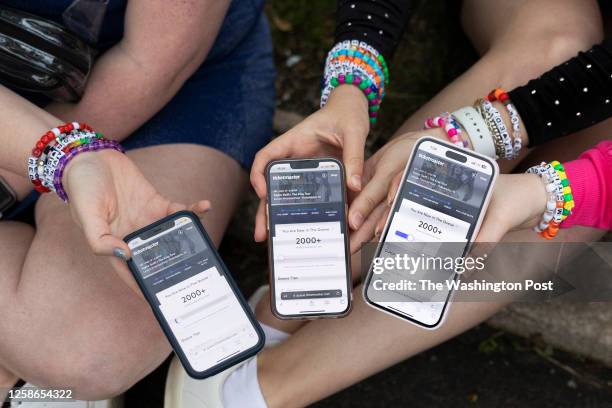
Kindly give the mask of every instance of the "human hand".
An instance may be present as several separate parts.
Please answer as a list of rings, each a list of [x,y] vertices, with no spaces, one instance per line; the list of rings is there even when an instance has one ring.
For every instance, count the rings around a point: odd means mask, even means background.
[[[177,211],[188,209],[195,212],[200,216],[210,208],[210,203],[205,200],[195,203],[188,208],[183,204],[172,202],[158,193],[128,156],[113,150],[104,150],[96,152],[81,153],[71,161],[64,172],[63,184],[68,196],[71,214],[76,223],[82,228],[86,239],[93,252],[98,255],[113,255],[124,260],[131,258],[131,251],[121,237]]]
[[[288,158],[303,158],[331,156],[342,160],[346,170],[346,177],[348,189],[356,192],[361,191],[363,170],[365,143],[370,127],[367,100],[361,91],[356,87],[344,84],[333,91],[325,107],[311,115],[295,127],[272,141],[256,154],[249,179],[261,201],[257,212],[255,230],[255,241],[263,241],[267,238],[265,204],[267,192],[265,174],[266,167],[270,161]]]
[[[394,198],[396,190],[390,191],[393,183],[398,184],[417,140],[426,135],[446,140],[446,135],[442,129],[429,129],[424,131],[406,133],[391,140],[366,161],[364,173],[365,186],[361,192],[355,196],[350,205],[348,217],[349,225],[353,231],[351,238],[351,248],[354,252],[365,242],[369,241],[374,235],[376,226],[380,218],[386,212],[379,209],[382,205],[386,210],[391,204]],[[358,241],[353,237],[359,237]]]
[[[547,196],[545,187],[538,175],[530,174],[503,174],[498,177],[493,189],[493,193],[478,235],[474,241],[479,242],[498,242],[509,232],[533,227],[538,224],[546,208]],[[390,205],[380,218],[376,227],[375,236],[381,234],[391,209]],[[400,177],[396,177],[389,190],[389,196],[394,197],[400,185]]]

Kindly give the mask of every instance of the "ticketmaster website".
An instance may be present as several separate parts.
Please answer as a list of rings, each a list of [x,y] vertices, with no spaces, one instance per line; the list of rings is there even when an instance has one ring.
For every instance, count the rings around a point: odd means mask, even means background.
[[[348,304],[348,287],[345,240],[345,211],[342,193],[342,176],[340,166],[332,161],[319,162],[319,168],[292,169],[289,163],[277,163],[270,168],[270,232],[272,241],[273,277],[276,310],[282,315],[319,314],[337,314],[346,311]]]
[[[175,225],[159,234],[145,240],[137,238],[128,243],[133,253],[133,261],[144,282],[147,292],[155,296],[158,306],[175,336],[181,348],[195,371],[202,372],[215,366],[230,358],[256,346],[259,340],[257,333],[236,297],[225,276],[215,254],[203,239],[197,227],[189,217],[175,219]]]
[[[427,319],[434,319],[439,316],[449,295],[447,282],[456,279],[455,268],[424,267],[428,259],[446,259],[461,260],[469,239],[475,227],[492,178],[492,168],[482,161],[469,156],[465,164],[446,157],[447,146],[423,141],[416,153],[393,210],[390,224],[384,235],[380,253],[373,261],[373,277],[368,281],[367,294],[369,299],[388,308],[413,315],[427,315]],[[421,285],[423,281],[433,282],[433,285]],[[440,282],[444,283],[442,291],[437,289]],[[404,288],[399,290],[384,290],[383,288]],[[391,286],[384,283],[404,284]],[[397,260],[410,260],[404,264]]]

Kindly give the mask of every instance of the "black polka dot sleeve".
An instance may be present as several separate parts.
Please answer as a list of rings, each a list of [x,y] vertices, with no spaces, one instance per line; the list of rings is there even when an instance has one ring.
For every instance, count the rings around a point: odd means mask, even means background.
[[[596,45],[586,52],[581,52],[577,56],[545,73],[540,78],[532,80],[524,86],[517,88],[509,93],[510,98],[521,116],[528,134],[530,146],[536,146],[556,138],[581,130],[606,119],[612,117],[612,41],[607,41],[600,45]]]
[[[337,9],[335,37],[336,43],[348,40],[357,40],[366,42],[380,52],[386,61],[390,61],[398,45],[412,9],[412,2],[407,0],[339,0]]]

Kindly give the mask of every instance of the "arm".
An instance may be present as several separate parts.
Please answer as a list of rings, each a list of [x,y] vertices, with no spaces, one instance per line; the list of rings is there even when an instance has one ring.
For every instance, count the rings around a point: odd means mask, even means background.
[[[607,41],[585,52],[581,52],[575,57],[545,73],[541,77],[531,80],[525,85],[515,89],[508,94],[516,107],[524,123],[524,128],[529,135],[528,140],[530,146],[535,146],[589,127],[612,116],[612,41]]]
[[[125,257],[129,257],[129,249],[121,238],[130,232],[178,210],[185,209],[184,205],[172,202],[161,196],[145,178],[133,162],[124,154],[109,150],[104,150],[97,152],[86,152],[75,157],[67,166],[62,177],[62,183],[68,195],[71,213],[74,220],[82,229],[91,248],[96,254],[105,255],[117,254]],[[3,87],[0,87],[0,121],[3,125],[0,134],[0,162],[7,171],[28,177],[28,159],[35,144],[43,134],[60,123],[60,120]],[[204,200],[193,205],[191,209],[200,213],[208,209],[209,203]]]
[[[271,142],[256,155],[251,171],[251,182],[261,201],[256,219],[255,240],[260,242],[266,238],[265,215],[263,202],[266,198],[265,167],[270,161],[281,158],[300,158],[316,156],[332,155],[342,159],[346,169],[347,187],[356,193],[362,189],[363,169],[366,139],[370,129],[371,109],[363,91],[354,83],[329,88],[329,72],[333,64],[326,64],[325,85],[322,98],[322,108],[311,115],[295,127]],[[336,46],[345,41],[361,41],[372,47],[388,64],[399,42],[410,12],[410,0],[381,0],[374,2],[370,0],[340,0],[337,7],[335,38]],[[351,228],[359,228],[359,223],[351,222]],[[389,77],[383,75],[382,82]]]
[[[163,0],[130,0],[126,10],[124,38],[103,55],[95,64],[82,99],[76,104],[53,103],[48,108],[49,112],[65,120],[77,119],[90,124],[102,133],[116,140],[123,140],[160,110],[178,91],[184,83],[202,63],[213,44],[228,7],[229,0],[191,0],[179,2],[170,2]]]

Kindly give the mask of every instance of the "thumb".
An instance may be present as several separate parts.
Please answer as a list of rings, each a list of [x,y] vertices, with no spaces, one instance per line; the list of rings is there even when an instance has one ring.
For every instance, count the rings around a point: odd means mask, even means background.
[[[121,239],[112,234],[109,223],[101,217],[90,217],[83,225],[83,231],[86,239],[93,252],[97,255],[106,256],[114,256],[125,261],[129,260],[131,256],[131,252],[127,244]]]
[[[362,190],[362,180],[364,164],[365,136],[357,135],[353,135],[349,137],[344,136],[343,159],[346,171],[347,185],[350,190],[358,192]]]

